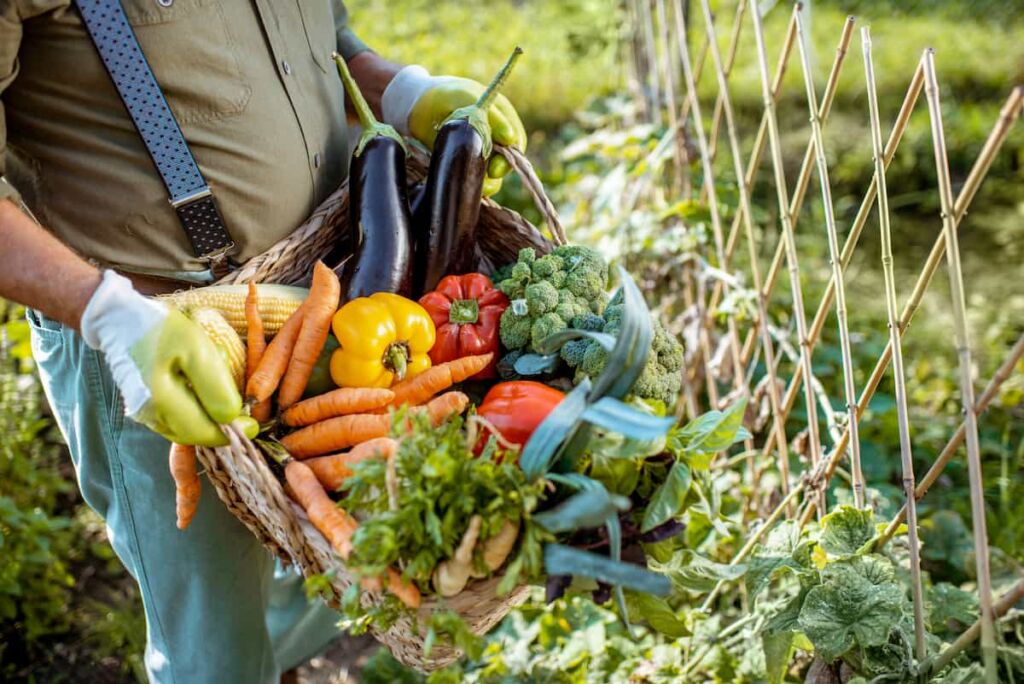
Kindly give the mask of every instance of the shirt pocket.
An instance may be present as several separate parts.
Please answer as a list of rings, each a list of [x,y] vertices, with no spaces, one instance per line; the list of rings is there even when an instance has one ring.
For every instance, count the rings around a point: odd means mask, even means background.
[[[243,76],[239,48],[220,3],[216,0],[122,0],[122,4],[155,77],[178,121],[183,124],[196,123],[242,113],[252,96],[252,88]]]
[[[330,0],[297,0],[307,41],[314,60],[324,73],[330,73],[335,67],[331,54],[337,50],[337,36],[335,26],[335,17]]]

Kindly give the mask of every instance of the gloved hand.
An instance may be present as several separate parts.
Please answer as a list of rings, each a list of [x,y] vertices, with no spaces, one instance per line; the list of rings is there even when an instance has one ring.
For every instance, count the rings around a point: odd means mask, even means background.
[[[402,134],[411,136],[432,148],[439,127],[454,110],[473,104],[485,90],[485,86],[471,79],[449,76],[431,76],[422,66],[412,65],[402,69],[385,89],[382,98],[383,119]],[[487,112],[494,144],[515,147],[525,153],[527,142],[526,131],[514,107],[504,95],[499,94]],[[512,169],[500,154],[494,153],[490,159],[484,186],[484,195],[489,196],[500,190],[502,179]]]
[[[187,445],[222,446],[229,442],[217,425],[239,419],[245,424],[245,433],[254,438],[259,424],[242,413],[242,400],[229,369],[215,346],[202,329],[181,313],[136,292],[128,279],[108,270],[86,307],[81,320],[81,334],[88,345],[104,354],[114,380],[122,394],[127,415],[174,442]]]

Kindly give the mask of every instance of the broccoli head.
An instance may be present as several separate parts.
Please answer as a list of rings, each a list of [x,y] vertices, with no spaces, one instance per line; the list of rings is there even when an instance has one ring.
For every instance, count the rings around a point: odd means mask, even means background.
[[[538,343],[547,335],[568,328],[573,321],[585,316],[589,326],[595,325],[590,317],[599,317],[607,299],[605,291],[608,285],[607,264],[597,251],[582,246],[570,245],[556,248],[549,254],[539,256],[531,247],[520,250],[516,264],[499,268],[500,279],[496,279],[496,286],[512,300],[512,304],[501,316],[500,336],[503,346],[510,350],[534,351]]]
[[[647,362],[632,389],[634,395],[641,398],[660,400],[669,405],[674,403],[681,389],[684,352],[681,343],[663,327],[655,317],[652,321],[654,333]],[[576,369],[575,383],[581,382],[584,377],[596,378],[605,368],[610,354],[597,342],[586,338],[567,343],[561,350],[561,355],[567,364]],[[612,303],[606,308],[603,318],[592,314],[574,319],[574,327],[579,329],[596,330],[617,336],[621,328],[622,303]]]

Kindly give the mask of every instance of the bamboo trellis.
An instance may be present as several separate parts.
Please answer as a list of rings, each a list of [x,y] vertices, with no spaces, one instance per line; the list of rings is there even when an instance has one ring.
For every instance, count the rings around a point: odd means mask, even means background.
[[[635,58],[657,73],[645,73],[647,100],[643,106],[652,123],[660,124],[663,107],[673,136],[676,180],[686,179],[685,135],[694,135],[703,183],[692,191],[709,203],[713,244],[707,259],[728,274],[740,239],[747,243],[749,277],[755,292],[756,311],[743,338],[737,320],[727,315],[721,332],[717,308],[731,285],[719,277],[706,298],[699,287],[696,299],[700,321],[698,360],[713,408],[721,401],[711,346],[716,334],[726,339],[731,397],[753,395],[751,385],[763,357],[771,419],[762,438],[760,463],[776,463],[780,478],[781,499],[766,496],[761,523],[731,560],[742,563],[771,526],[786,517],[796,517],[802,525],[827,512],[826,486],[843,461],[848,459],[855,505],[864,506],[864,478],[860,465],[859,421],[892,363],[905,505],[882,534],[877,546],[888,544],[903,521],[907,521],[917,666],[925,679],[939,672],[979,637],[986,682],[996,682],[995,621],[1024,595],[1024,579],[999,598],[992,596],[977,421],[1024,355],[1024,334],[1019,338],[976,400],[971,372],[971,351],[958,237],[961,221],[1024,106],[1024,86],[1014,87],[955,198],[946,152],[935,51],[926,48],[909,82],[903,102],[884,143],[869,28],[861,28],[864,80],[873,156],[873,174],[853,221],[843,230],[833,208],[826,145],[828,119],[853,36],[855,20],[850,16],[842,28],[824,89],[819,99],[805,18],[799,3],[794,6],[772,73],[758,3],[738,0],[724,58],[709,0],[700,0],[701,27],[690,20],[687,0],[627,0],[636,48],[646,53]],[[965,443],[981,618],[940,653],[927,653],[916,505]],[[947,261],[964,420],[920,482],[915,479],[902,347],[903,337],[944,257]],[[902,310],[898,309],[886,174],[923,92],[929,114],[942,228]],[[868,219],[878,209],[888,341],[858,395],[843,281]],[[830,279],[808,324],[796,237],[797,222],[815,172],[819,178],[823,228],[829,245]],[[795,52],[802,72],[811,133],[792,189],[786,173],[777,109],[782,95],[784,75]],[[745,157],[730,93],[730,80],[744,39],[753,43],[763,100],[761,120]],[[778,239],[766,276],[762,272],[750,197],[767,152],[778,208]],[[838,421],[814,373],[813,356],[826,322],[835,311],[841,355],[844,420]],[[802,388],[806,415],[802,423],[811,462],[797,478],[790,470],[790,445],[787,423]],[[716,192],[716,158],[729,154],[738,192],[738,206],[726,234]],[[788,275],[796,346],[771,323],[769,305],[784,264]],[[714,73],[716,92],[708,127],[704,123],[698,87],[708,64]],[[777,346],[795,357],[791,377],[783,384]],[[757,497],[761,468],[747,455],[751,491]],[[818,408],[827,419],[832,444],[826,444],[819,428]],[[704,600],[709,609],[722,588],[721,583]],[[728,145],[718,149],[723,127]],[[685,183],[676,183],[675,190],[688,193]],[[686,402],[692,412],[696,404],[691,394]]]

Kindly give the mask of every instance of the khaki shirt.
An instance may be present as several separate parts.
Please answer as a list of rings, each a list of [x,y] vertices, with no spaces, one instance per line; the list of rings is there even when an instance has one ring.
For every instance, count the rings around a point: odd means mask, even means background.
[[[122,5],[200,167],[215,194],[236,247],[230,255],[238,262],[260,253],[295,229],[345,177],[348,159],[343,90],[330,55],[336,49],[348,58],[367,48],[347,29],[347,13],[341,0],[122,0]],[[21,198],[42,224],[84,257],[128,271],[203,278],[206,266],[194,257],[161,180],[70,0],[0,0],[0,175],[0,197]]]

